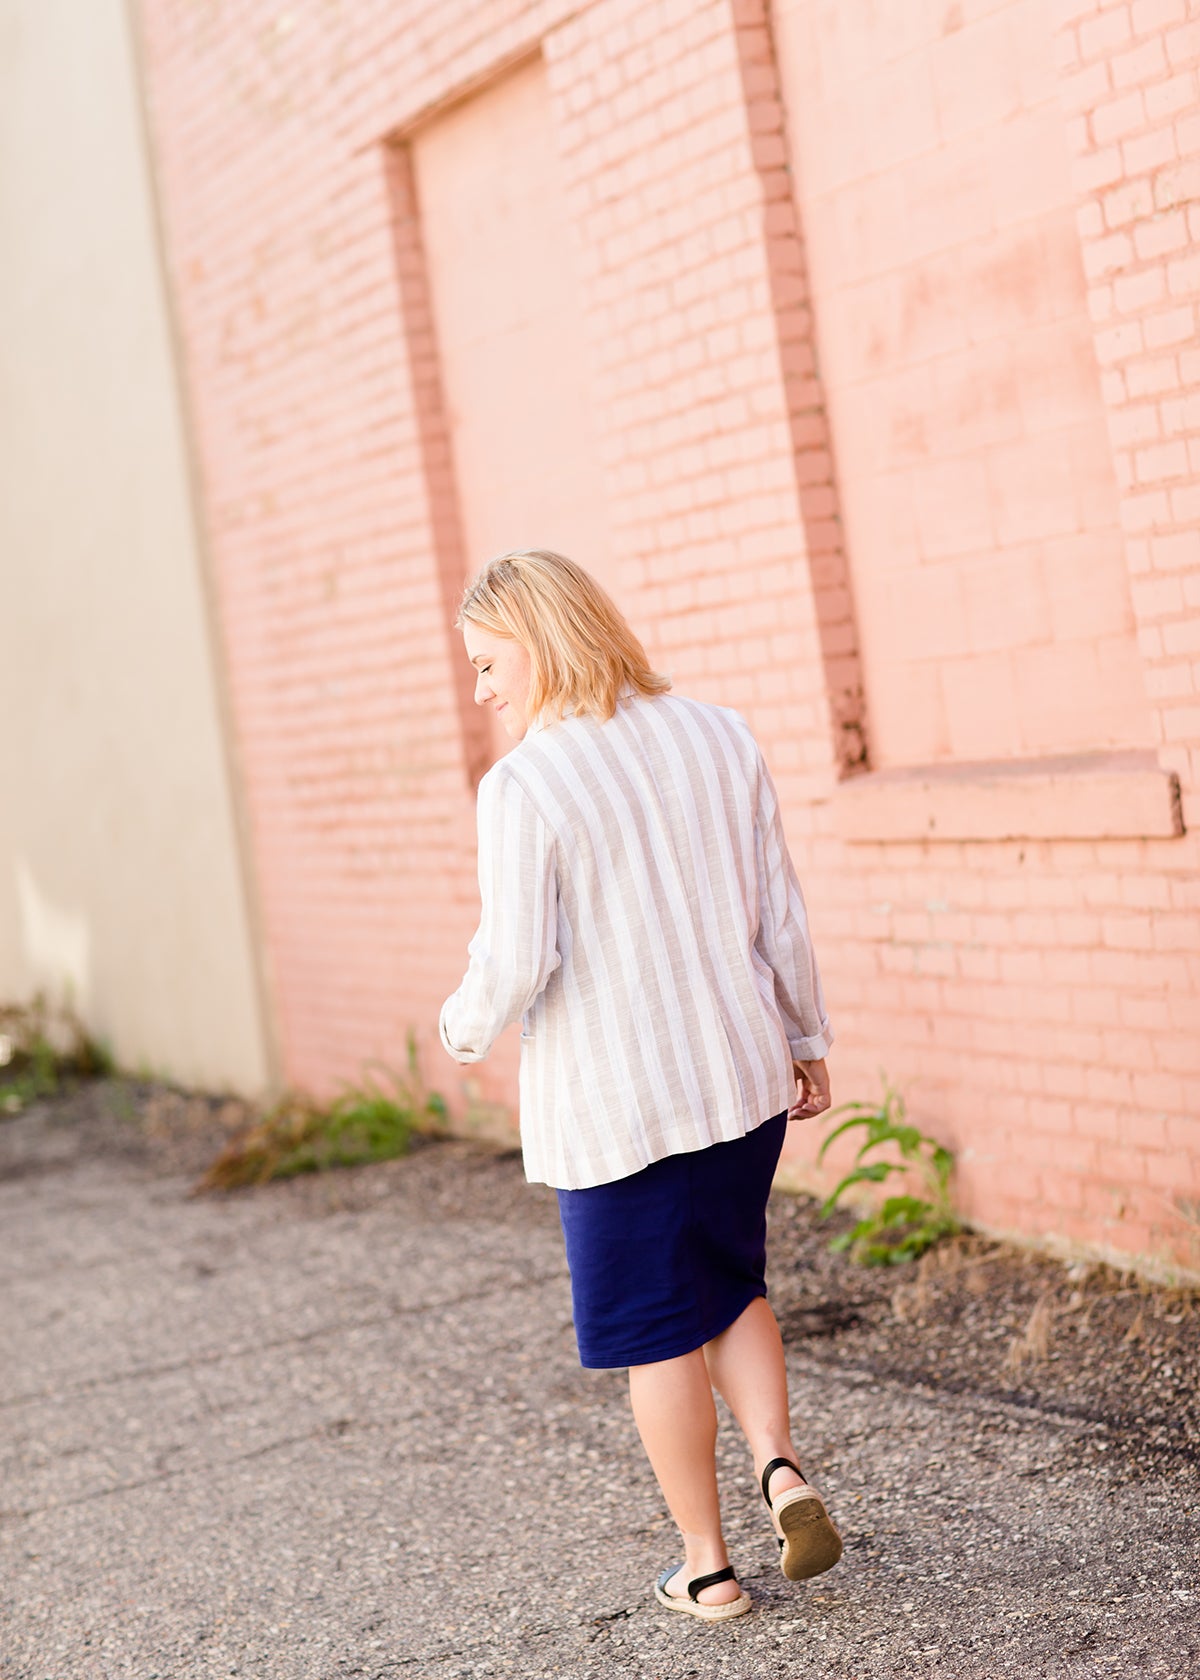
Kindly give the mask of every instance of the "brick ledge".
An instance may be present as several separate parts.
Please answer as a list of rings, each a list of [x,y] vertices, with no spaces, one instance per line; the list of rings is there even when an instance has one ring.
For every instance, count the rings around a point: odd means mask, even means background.
[[[1153,751],[1130,750],[1021,760],[929,765],[867,773],[839,783],[833,801],[836,830],[845,841],[993,841],[1023,839],[1173,838],[1184,833],[1178,777],[1159,766]]]

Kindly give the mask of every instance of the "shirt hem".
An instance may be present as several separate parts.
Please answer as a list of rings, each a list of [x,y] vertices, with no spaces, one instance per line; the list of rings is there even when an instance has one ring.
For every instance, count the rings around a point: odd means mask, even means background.
[[[529,1156],[523,1151],[523,1161],[527,1182],[546,1185],[557,1190],[576,1190],[594,1188],[600,1184],[613,1183],[633,1176],[669,1156],[696,1153],[720,1143],[733,1142],[749,1134],[787,1110],[792,1098],[792,1092],[790,1088],[781,1100],[780,1106],[749,1124],[741,1120],[738,1129],[697,1140],[677,1148],[663,1146],[623,1171],[609,1173],[601,1177],[587,1177],[584,1181],[568,1183],[557,1182],[555,1178],[546,1176],[547,1169],[536,1169],[531,1166]]]

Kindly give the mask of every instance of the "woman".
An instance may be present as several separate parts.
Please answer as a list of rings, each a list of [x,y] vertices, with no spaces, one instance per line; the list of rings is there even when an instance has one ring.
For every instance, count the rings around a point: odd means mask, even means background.
[[[726,1555],[717,1500],[715,1389],[725,1398],[747,1439],[778,1539],[784,1576],[796,1581],[833,1566],[842,1546],[818,1493],[804,1480],[791,1438],[782,1340],[765,1296],[765,1206],[788,1122],[821,1114],[831,1103],[824,1059],[831,1040],[801,894],[786,848],[776,793],[753,737],[737,713],[673,696],[611,600],[578,565],[544,550],[495,559],[467,589],[457,619],[476,678],[475,703],[492,709],[517,745],[485,774],[477,793],[482,916],[463,983],[441,1010],[441,1040],[458,1062],[481,1060],[505,1027],[521,1018],[520,1121],[526,1176],[558,1189],[581,1362],[587,1368],[628,1367],[632,1413],[683,1544],[686,1561],[659,1577],[659,1603],[707,1620],[725,1620],[751,1608]]]

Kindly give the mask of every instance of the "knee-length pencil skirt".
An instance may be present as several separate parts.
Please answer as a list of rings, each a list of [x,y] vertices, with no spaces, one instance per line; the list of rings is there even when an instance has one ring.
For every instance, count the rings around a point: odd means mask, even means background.
[[[586,1189],[557,1191],[571,1281],[574,1321],[581,1365],[597,1369],[652,1363],[689,1353],[726,1330],[755,1298],[765,1295],[766,1204],[786,1133],[786,1112],[763,1123],[739,1139],[664,1158],[626,1178]]]

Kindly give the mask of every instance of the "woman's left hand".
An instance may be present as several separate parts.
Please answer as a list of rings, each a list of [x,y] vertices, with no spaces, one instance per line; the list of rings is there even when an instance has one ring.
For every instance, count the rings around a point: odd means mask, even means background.
[[[831,1103],[830,1083],[825,1061],[821,1059],[810,1061],[792,1061],[798,1088],[796,1099],[788,1109],[787,1117],[789,1122],[814,1117],[828,1110]]]

